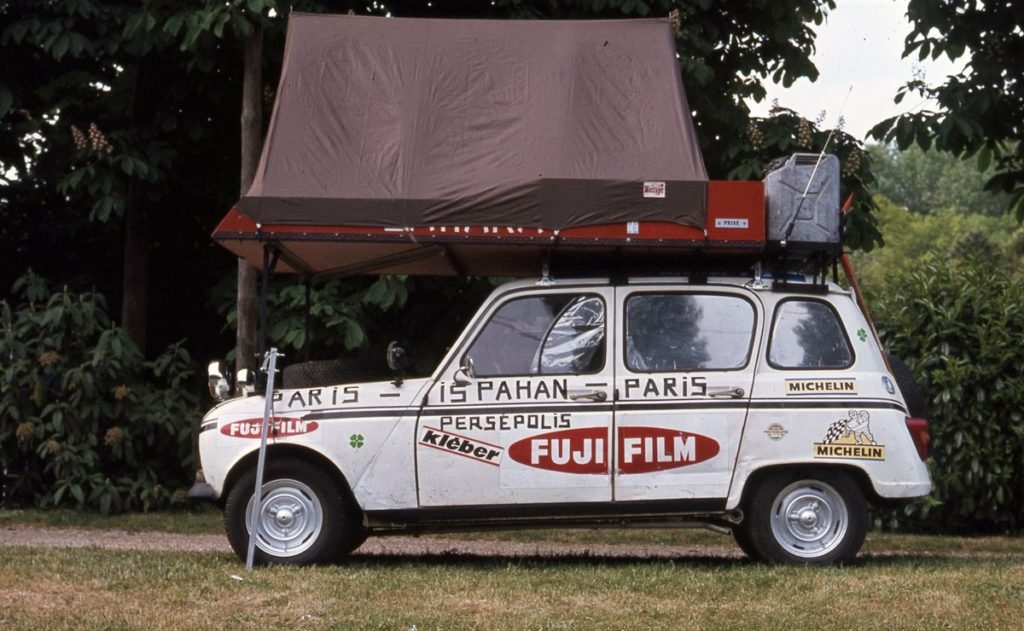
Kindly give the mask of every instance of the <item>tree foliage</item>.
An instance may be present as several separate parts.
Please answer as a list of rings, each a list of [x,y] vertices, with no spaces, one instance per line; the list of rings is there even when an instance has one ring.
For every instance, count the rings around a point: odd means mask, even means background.
[[[964,213],[946,209],[926,214],[912,213],[878,195],[878,226],[885,241],[885,246],[867,253],[854,253],[853,257],[858,276],[865,288],[882,292],[887,291],[889,276],[928,255],[943,259],[962,258],[971,252],[986,254],[988,264],[994,268],[1019,269],[1024,253],[1024,232],[1011,217]]]
[[[931,100],[938,108],[910,112],[879,123],[869,134],[905,149],[916,143],[922,150],[934,146],[959,158],[977,157],[979,167],[984,170],[994,165],[994,174],[988,181],[987,190],[1007,193],[1011,196],[1009,205],[1019,221],[1024,221],[1024,82],[1020,81],[1024,73],[1024,30],[1024,5],[1018,2],[962,2],[954,0],[910,0],[907,7],[912,29],[906,40],[904,56],[917,55],[919,59],[947,57],[951,60],[965,59],[964,69],[936,84],[928,83],[924,77],[917,77],[902,87],[895,99],[900,104],[908,95]]]
[[[382,276],[375,278],[349,278],[310,283],[309,292],[310,327],[306,326],[306,287],[288,278],[272,282],[268,305],[267,344],[278,348],[286,354],[288,363],[313,359],[329,359],[347,356],[357,358],[364,379],[386,378],[391,374],[384,361],[386,345],[396,337],[411,354],[413,361],[411,374],[430,375],[477,308],[493,289],[494,283],[484,279],[462,279],[392,276]],[[226,280],[217,287],[213,301],[231,329],[236,318],[233,284]]]
[[[770,133],[757,148],[750,143],[746,97],[764,98],[763,81],[769,77],[786,83],[817,76],[810,58],[815,39],[810,24],[821,23],[833,0],[803,0],[783,6],[764,0],[736,3],[623,0],[517,0],[432,2],[401,0],[369,4],[308,0],[285,5],[273,0],[215,0],[116,2],[72,0],[56,3],[0,3],[0,49],[8,69],[0,81],[0,165],[15,176],[0,184],[0,210],[7,221],[0,228],[0,283],[7,287],[27,264],[52,277],[64,277],[72,264],[78,286],[95,286],[117,304],[125,301],[119,274],[145,261],[121,258],[120,249],[137,237],[123,223],[133,211],[146,214],[143,255],[153,257],[149,305],[151,336],[158,345],[187,333],[193,346],[223,345],[225,337],[213,336],[205,301],[180,299],[215,283],[231,269],[232,258],[208,241],[209,230],[237,198],[238,126],[242,41],[256,23],[262,24],[265,35],[265,107],[273,101],[288,10],[390,14],[401,17],[574,18],[664,17],[676,9],[676,43],[705,159],[712,177],[740,177],[737,165],[748,165],[757,178],[762,163],[785,153],[792,142]],[[794,117],[790,137],[798,137]],[[57,247],[63,257],[47,255]]]
[[[1024,524],[1024,413],[1019,402],[1024,399],[1024,314],[1024,283],[1005,268],[992,268],[985,259],[972,256],[957,261],[931,256],[896,273],[885,289],[874,297],[878,329],[886,348],[911,365],[928,394],[931,417],[932,454],[930,469],[936,487],[928,498],[911,505],[897,518],[904,526],[948,532],[979,532],[1018,531]]]
[[[730,179],[759,179],[773,161],[797,152],[818,153],[824,150],[839,157],[842,165],[840,195],[843,200],[851,199],[851,206],[844,218],[844,245],[847,249],[869,251],[882,243],[875,214],[877,206],[870,191],[874,182],[871,160],[860,141],[839,129],[824,129],[819,127],[825,114],[816,121],[811,121],[788,109],[774,104],[768,117],[750,119],[744,139],[734,145],[737,162],[728,174]]]
[[[111,326],[104,298],[98,294],[51,290],[43,279],[29,272],[17,280],[13,287],[14,303],[0,302],[0,355],[5,359],[0,370],[0,459],[7,474],[8,495],[15,501],[46,507],[63,506],[89,507],[104,512],[152,508],[182,501],[191,454],[189,436],[199,408],[189,353],[175,343],[152,361],[147,361],[119,328]]]
[[[1009,196],[1004,193],[995,193],[985,190],[985,183],[995,173],[991,167],[986,171],[978,170],[974,164],[957,159],[948,153],[935,150],[923,150],[915,144],[903,151],[880,144],[874,144],[866,148],[871,158],[871,170],[875,180],[872,190],[873,194],[879,195],[914,213],[935,213],[945,211],[972,214],[1003,215],[1008,208]]]

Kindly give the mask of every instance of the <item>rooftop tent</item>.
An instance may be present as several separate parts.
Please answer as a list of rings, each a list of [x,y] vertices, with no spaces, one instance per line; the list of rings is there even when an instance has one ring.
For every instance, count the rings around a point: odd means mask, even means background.
[[[279,90],[254,185],[221,222],[212,236],[232,251],[258,265],[265,244],[281,254],[279,270],[308,273],[537,274],[542,252],[607,251],[611,248],[685,246],[705,241],[708,183],[676,61],[675,47],[668,20],[564,21],[505,21],[383,18],[336,15],[291,14]],[[638,226],[657,226],[657,240],[644,239]]]

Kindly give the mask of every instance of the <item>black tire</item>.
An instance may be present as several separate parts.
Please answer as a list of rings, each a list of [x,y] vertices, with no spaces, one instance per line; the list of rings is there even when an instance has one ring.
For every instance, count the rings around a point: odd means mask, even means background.
[[[287,366],[283,371],[281,387],[290,389],[338,385],[349,381],[355,376],[359,374],[358,361],[351,359],[342,359],[340,360],[330,360],[303,362]]]
[[[754,489],[749,511],[742,525],[758,558],[770,563],[809,565],[841,564],[853,560],[863,543],[867,528],[867,506],[861,489],[849,475],[837,470],[820,470],[812,473],[782,472],[770,474]]]
[[[255,562],[261,564],[284,564],[301,565],[338,561],[366,539],[354,507],[350,506],[344,491],[334,479],[319,467],[295,458],[267,459],[264,478],[264,505],[255,552]],[[225,526],[230,545],[241,560],[246,560],[249,542],[246,513],[254,492],[256,472],[253,465],[235,484],[228,495],[225,506]]]
[[[751,538],[749,530],[745,525],[750,521],[746,518],[744,522],[733,527],[732,532],[734,540],[748,558],[755,561],[763,561]]]
[[[888,355],[888,361],[897,385],[907,405],[910,417],[928,418],[927,396],[908,365],[901,359],[893,355]]]

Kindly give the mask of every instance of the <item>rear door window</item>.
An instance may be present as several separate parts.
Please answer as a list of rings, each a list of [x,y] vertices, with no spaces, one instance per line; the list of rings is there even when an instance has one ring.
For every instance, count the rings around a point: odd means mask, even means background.
[[[853,352],[837,314],[831,306],[821,301],[791,299],[780,302],[776,308],[769,349],[768,360],[772,367],[784,369],[846,369],[853,364]]]
[[[627,367],[633,372],[681,372],[699,370],[741,370],[748,363],[755,324],[755,310],[750,302],[737,296],[720,294],[672,293],[633,294],[626,302],[626,339],[625,358]]]

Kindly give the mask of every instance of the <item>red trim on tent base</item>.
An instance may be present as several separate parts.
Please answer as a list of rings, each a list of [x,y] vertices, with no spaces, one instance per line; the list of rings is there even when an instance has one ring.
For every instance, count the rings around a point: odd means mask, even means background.
[[[517,226],[444,225],[391,228],[358,226],[258,225],[249,217],[232,208],[213,232],[213,238],[252,265],[261,265],[262,244],[270,243],[282,253],[277,271],[321,275],[381,274],[539,276],[544,258],[553,255],[565,260],[598,261],[607,256],[670,256],[757,254],[765,247],[765,220],[763,183],[755,181],[709,181],[707,197],[707,226],[705,230],[667,222],[636,222],[596,225],[555,230]]]

